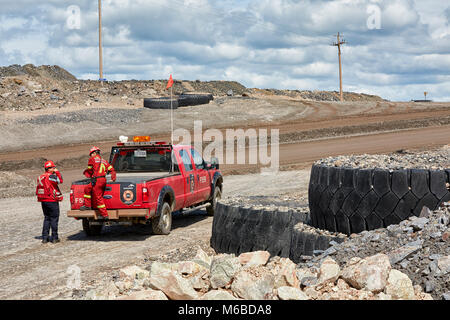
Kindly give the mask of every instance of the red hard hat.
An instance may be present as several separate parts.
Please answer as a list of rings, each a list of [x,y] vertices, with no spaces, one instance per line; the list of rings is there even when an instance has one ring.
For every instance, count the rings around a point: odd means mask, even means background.
[[[55,167],[55,165],[53,161],[47,161],[46,163],[45,161],[44,168],[46,169],[50,168]]]
[[[100,149],[97,147],[95,146],[91,148],[89,154],[90,154],[94,152],[100,152]]]

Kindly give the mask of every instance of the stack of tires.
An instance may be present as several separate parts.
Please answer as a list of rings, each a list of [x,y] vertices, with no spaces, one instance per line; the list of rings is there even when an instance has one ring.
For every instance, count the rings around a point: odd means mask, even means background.
[[[432,210],[437,209],[441,203],[450,200],[450,193],[447,186],[450,182],[450,170],[402,169],[403,170],[364,169],[345,167],[333,167],[321,165],[313,165],[311,172],[309,188],[309,203],[312,226],[335,232],[340,232],[348,235],[354,233],[386,227],[392,224],[396,224],[412,216],[419,216],[424,206]]]
[[[261,250],[270,252],[272,256],[277,255],[281,257],[289,257],[290,253],[290,246],[292,230],[295,224],[305,219],[300,214],[288,211],[269,211],[217,203],[217,209],[214,215],[210,244],[218,253],[233,253],[238,255],[244,252],[256,251]]]
[[[184,93],[180,95],[175,99],[172,99],[167,97],[155,98],[144,98],[144,107],[152,109],[176,109],[179,107],[193,106],[197,105],[208,104],[213,98],[213,94],[196,94]]]
[[[225,204],[218,202],[214,216],[210,244],[218,253],[231,253],[237,255],[242,253],[262,250],[267,251],[273,256],[289,258],[296,263],[300,262],[303,255],[312,256],[315,251],[323,251],[329,248],[331,240],[339,243],[345,240],[345,236],[317,230],[307,225],[309,215],[290,210],[273,210],[257,209]]]
[[[145,98],[144,101],[144,106],[145,108],[156,109],[175,109],[179,108],[178,99],[171,99],[166,97],[162,97],[160,98]]]
[[[178,96],[178,103],[180,107],[188,106],[192,106],[206,104],[213,100],[213,95],[211,94],[194,94],[184,93]]]

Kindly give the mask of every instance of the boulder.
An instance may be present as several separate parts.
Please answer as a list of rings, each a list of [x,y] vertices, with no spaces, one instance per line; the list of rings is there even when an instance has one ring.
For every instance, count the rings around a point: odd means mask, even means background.
[[[412,220],[411,224],[410,224],[414,231],[418,231],[422,230],[429,221],[429,219],[425,217],[419,217],[421,218],[416,218]]]
[[[252,252],[249,252],[243,253],[239,256],[239,260],[242,265],[246,267],[262,265],[266,265],[270,257],[270,253],[266,251],[256,251]]]
[[[387,283],[387,281],[391,267],[388,256],[384,254],[377,254],[361,260],[357,259],[351,259],[349,265],[342,270],[341,278],[352,286],[357,289],[362,289],[364,288],[375,293],[383,291]]]
[[[327,257],[322,263],[320,267],[319,274],[318,284],[334,283],[338,278],[340,273],[340,268],[338,264],[331,258]]]
[[[450,255],[446,255],[448,256],[439,257],[437,260],[437,265],[440,271],[439,273],[442,275],[445,275],[450,272]]]
[[[391,296],[394,300],[415,300],[415,294],[412,282],[407,275],[397,270],[393,269],[390,271],[385,291],[386,294]]]
[[[212,257],[208,256],[200,247],[198,247],[196,255],[192,260],[193,261],[199,264],[204,266],[209,269],[212,262]]]
[[[222,290],[211,290],[201,297],[200,300],[239,300],[230,293],[228,291]]]
[[[130,266],[120,269],[119,274],[120,278],[125,279],[127,278],[132,279],[144,279],[149,277],[149,271],[143,269],[137,266]]]
[[[295,287],[299,288],[300,283],[297,277],[297,273],[296,264],[287,258],[282,258],[278,259],[275,259],[267,264],[267,268],[271,271],[274,276],[275,281],[274,286],[275,289],[284,286],[288,286]]]
[[[422,242],[421,240],[417,240],[409,243],[388,253],[387,254],[389,258],[391,266],[392,265],[396,263],[401,261],[410,255],[416,252],[422,248]]]
[[[314,300],[319,298],[319,293],[312,287],[308,287],[306,288],[305,288],[304,292],[309,298],[314,299]]]
[[[240,297],[247,300],[265,300],[269,298],[272,294],[274,286],[274,276],[271,272],[266,269],[255,269],[251,267],[239,271],[235,276],[232,284],[230,289]]]
[[[132,294],[125,296],[123,296],[116,299],[118,300],[168,300],[167,296],[161,291],[157,290],[147,289],[149,290],[144,290],[132,293]]]
[[[157,274],[163,271],[178,271],[179,266],[175,263],[166,263],[154,261],[155,262],[152,262],[150,269],[150,276],[152,273]]]
[[[277,289],[279,300],[308,300],[308,296],[301,290],[297,288],[286,286],[282,286]]]
[[[310,269],[306,268],[300,268],[296,269],[296,274],[297,278],[301,284],[304,278],[316,278],[316,274],[311,271]]]
[[[184,278],[180,275],[173,271],[162,270],[158,273],[152,271],[149,280],[149,284],[151,288],[162,291],[169,299],[174,300],[190,300],[198,298],[198,294],[193,288],[190,281]]]
[[[224,287],[231,282],[234,276],[239,270],[241,267],[241,265],[238,258],[233,255],[219,255],[212,260],[210,271],[210,279],[211,287],[215,289]]]
[[[129,279],[124,279],[123,281],[119,281],[115,282],[115,285],[119,291],[120,294],[124,294],[127,291],[131,289],[134,285],[134,281],[133,281]]]
[[[210,271],[206,267],[195,262],[191,261],[183,261],[178,263],[178,267],[177,270],[180,274],[185,275],[191,275],[205,272]]]

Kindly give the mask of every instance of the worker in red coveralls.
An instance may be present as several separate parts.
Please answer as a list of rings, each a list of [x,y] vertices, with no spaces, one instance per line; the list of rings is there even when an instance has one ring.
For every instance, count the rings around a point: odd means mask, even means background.
[[[116,172],[113,167],[105,160],[101,156],[99,147],[92,147],[90,150],[90,158],[88,162],[88,167],[84,170],[83,174],[87,177],[91,179],[91,183],[87,184],[84,190],[84,205],[79,209],[82,210],[99,210],[101,215],[104,219],[108,219],[108,213],[103,198],[106,186],[106,175],[110,172],[112,181],[116,181]]]
[[[63,196],[60,191],[58,185],[64,182],[61,174],[52,161],[47,161],[44,165],[45,173],[39,176],[37,180],[36,194],[38,200],[41,204],[44,215],[44,219],[42,235],[42,243],[47,243],[50,241],[54,243],[60,242],[58,235],[58,224],[60,212],[59,207],[59,202],[63,200]],[[51,239],[49,236],[50,229],[51,227],[52,234]]]

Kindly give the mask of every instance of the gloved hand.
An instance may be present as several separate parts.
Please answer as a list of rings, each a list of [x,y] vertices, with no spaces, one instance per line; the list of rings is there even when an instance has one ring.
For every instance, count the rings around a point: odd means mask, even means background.
[[[114,171],[112,172],[111,173],[111,179],[114,183],[116,180],[116,172]]]
[[[96,178],[91,178],[91,185],[94,187],[96,184]]]

